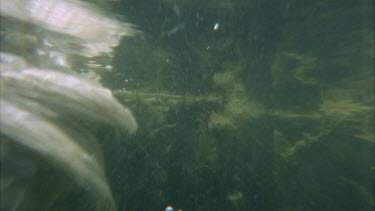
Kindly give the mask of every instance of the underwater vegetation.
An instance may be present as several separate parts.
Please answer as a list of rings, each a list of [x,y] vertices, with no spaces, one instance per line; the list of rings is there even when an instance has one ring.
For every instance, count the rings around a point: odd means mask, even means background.
[[[70,64],[69,68],[77,69],[83,79],[76,75],[71,79],[78,79],[96,90],[93,95],[78,89],[50,92],[47,86],[47,102],[59,105],[51,112],[38,110],[31,114],[48,118],[48,122],[67,132],[87,152],[88,160],[83,157],[72,163],[92,167],[85,173],[92,183],[80,183],[81,171],[64,171],[67,163],[52,169],[43,168],[40,184],[55,184],[56,186],[32,186],[42,193],[50,193],[51,189],[65,191],[61,206],[67,210],[90,210],[94,207],[122,210],[163,210],[170,205],[177,209],[198,211],[217,210],[286,211],[345,210],[371,211],[375,208],[374,115],[374,2],[369,0],[325,1],[273,0],[269,1],[227,0],[190,1],[154,0],[109,1],[109,7],[114,14],[124,14],[128,21],[137,25],[142,32],[130,31],[138,36],[115,39],[116,48],[103,48],[108,52],[97,56],[90,46],[101,43],[92,41],[90,36],[71,40],[68,48],[63,47],[60,54],[45,54],[52,65],[34,59],[43,55],[23,56],[24,64],[38,64],[37,72],[51,67],[65,70],[64,64]],[[20,22],[4,19],[9,30],[2,30],[2,49],[12,54],[23,55],[38,46],[38,37],[45,34],[37,30],[26,37],[8,26]],[[51,200],[43,195],[37,195],[28,203],[43,202],[48,206]],[[131,25],[111,28],[121,34]],[[18,37],[27,44],[27,48],[17,48]],[[105,30],[100,29],[99,40],[106,38]],[[15,94],[23,96],[23,90],[17,92],[23,83],[19,82]],[[29,154],[17,151],[32,158],[39,158],[38,153]],[[63,107],[67,96],[73,107]],[[138,124],[137,132],[130,137],[122,132],[133,132]],[[31,102],[31,107],[39,104],[39,99]],[[71,159],[63,156],[57,163]],[[2,143],[9,143],[8,139],[2,139]],[[51,167],[49,161],[42,166]],[[93,142],[83,142],[87,137]],[[52,51],[47,44],[45,51]],[[95,189],[99,183],[103,189]],[[86,50],[77,50],[77,45]],[[73,52],[74,56],[63,57]],[[55,181],[56,174],[61,180]],[[59,119],[54,119],[54,111]]]
[[[143,27],[145,38],[126,40],[127,44],[119,47],[115,55],[115,74],[103,79],[111,82],[116,97],[131,108],[141,128],[129,143],[122,145],[123,151],[109,157],[113,171],[110,176],[114,194],[123,210],[148,210],[157,208],[162,211],[168,204],[190,210],[374,210],[374,75],[373,3],[369,1],[267,1],[238,1],[189,1],[147,1],[150,5],[145,7],[143,2],[131,1],[127,6],[132,22]],[[221,23],[218,30],[213,30],[217,22]],[[151,205],[141,203],[146,199]],[[129,176],[128,171],[137,173]]]

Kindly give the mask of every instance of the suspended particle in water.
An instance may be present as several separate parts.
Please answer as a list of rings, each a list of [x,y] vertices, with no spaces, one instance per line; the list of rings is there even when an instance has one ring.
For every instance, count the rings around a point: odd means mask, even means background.
[[[219,22],[216,22],[213,28],[214,31],[217,31],[218,30],[220,25]]]

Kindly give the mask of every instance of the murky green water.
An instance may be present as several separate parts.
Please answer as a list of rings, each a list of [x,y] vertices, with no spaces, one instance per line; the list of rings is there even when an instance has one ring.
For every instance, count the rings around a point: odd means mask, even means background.
[[[129,143],[113,151],[108,161],[109,179],[120,210],[162,210],[168,205],[185,210],[203,211],[210,210],[273,210],[277,211],[326,210],[354,210],[369,211],[374,209],[374,32],[374,3],[370,1],[268,1],[230,0],[188,1],[146,0],[142,1],[126,1],[123,8],[116,8],[116,12],[121,12],[143,32],[140,36],[124,39],[115,56],[116,71],[105,79],[107,85],[116,90],[125,90],[129,92],[117,91],[116,95],[132,109],[139,124],[139,130]]]

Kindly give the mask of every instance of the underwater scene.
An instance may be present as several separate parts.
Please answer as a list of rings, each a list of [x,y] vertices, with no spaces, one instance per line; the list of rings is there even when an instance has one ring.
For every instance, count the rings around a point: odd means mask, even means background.
[[[374,108],[374,0],[204,0],[85,0],[2,0],[1,5],[1,191],[0,210],[32,210],[187,211],[370,211],[375,210]]]

